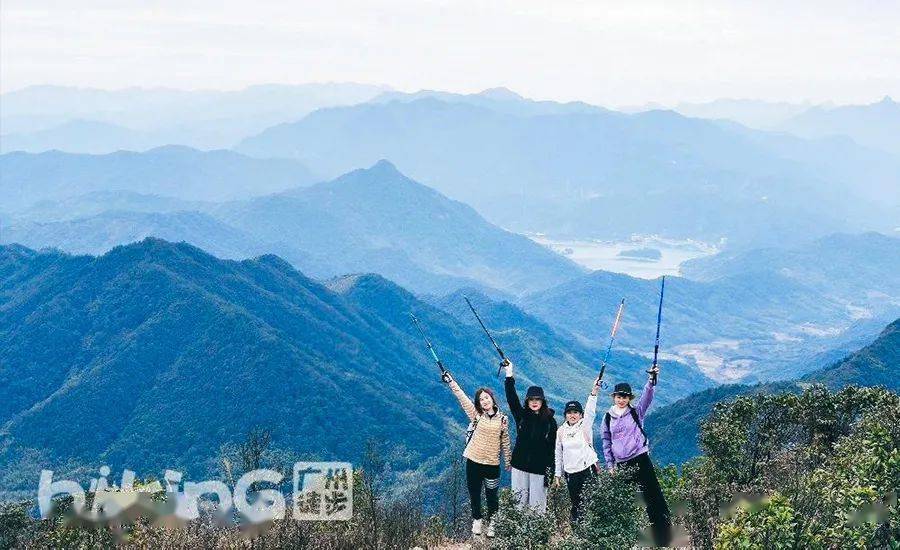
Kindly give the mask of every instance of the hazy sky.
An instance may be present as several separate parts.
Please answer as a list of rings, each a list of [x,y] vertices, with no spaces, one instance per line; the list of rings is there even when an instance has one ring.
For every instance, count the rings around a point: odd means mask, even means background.
[[[378,0],[273,1],[195,0],[134,2],[126,0],[2,0],[0,28],[0,87],[4,92],[40,82],[114,89],[128,86],[231,89],[271,82],[351,81],[384,84],[408,91],[426,88],[468,92],[503,85],[530,97],[566,100],[577,99],[612,106],[657,102],[665,104],[730,97],[865,103],[889,95],[900,99],[900,2],[890,1],[645,1],[485,0],[472,1]]]

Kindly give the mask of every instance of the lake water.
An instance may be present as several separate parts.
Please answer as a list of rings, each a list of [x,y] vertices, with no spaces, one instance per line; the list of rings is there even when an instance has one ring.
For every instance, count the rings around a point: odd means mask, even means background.
[[[527,236],[536,242],[545,246],[592,270],[602,270],[627,274],[638,278],[653,279],[663,275],[678,275],[680,264],[691,259],[714,254],[720,251],[713,245],[699,241],[666,239],[656,236],[642,236],[636,235],[625,241],[606,241],[598,239],[586,239],[576,240],[558,239],[542,234],[528,234]],[[646,255],[647,249],[659,251],[659,260],[637,257],[627,257],[629,252]]]

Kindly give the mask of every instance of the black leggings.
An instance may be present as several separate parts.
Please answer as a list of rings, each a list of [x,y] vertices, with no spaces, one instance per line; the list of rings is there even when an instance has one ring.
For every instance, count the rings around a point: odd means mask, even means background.
[[[472,519],[482,519],[481,498],[482,485],[485,492],[487,504],[487,517],[489,518],[499,509],[499,501],[498,497],[500,477],[500,465],[488,465],[477,463],[467,458],[466,463],[466,473],[467,485],[470,497]]]
[[[618,464],[628,466],[636,466],[637,470],[632,481],[637,483],[643,494],[646,503],[648,518],[651,523],[651,527],[655,543],[659,546],[668,546],[671,541],[671,526],[670,513],[654,469],[648,454],[644,453],[623,463]]]
[[[585,483],[592,479],[596,478],[597,473],[593,465],[581,471],[569,474],[565,474],[566,483],[571,502],[570,519],[573,524],[577,521],[582,511],[582,502],[581,497]]]

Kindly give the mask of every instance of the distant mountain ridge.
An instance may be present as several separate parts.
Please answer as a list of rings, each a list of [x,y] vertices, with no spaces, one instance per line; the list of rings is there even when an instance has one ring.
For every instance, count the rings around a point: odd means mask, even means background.
[[[614,113],[608,109],[578,101],[563,103],[551,101],[537,101],[524,97],[509,89],[500,87],[488,89],[472,94],[461,94],[432,90],[422,90],[412,93],[406,93],[394,91],[383,93],[373,99],[368,103],[382,104],[395,101],[403,103],[408,103],[423,99],[434,99],[449,103],[460,103],[520,116],[533,116],[572,113]]]
[[[791,118],[803,112],[812,106],[808,103],[797,103],[765,101],[749,99],[743,99],[722,98],[713,101],[702,103],[680,103],[674,107],[674,110],[686,116],[709,119],[725,119],[732,120],[751,128],[764,129],[771,129]]]
[[[668,277],[664,332],[667,351],[707,366],[707,374],[725,382],[795,378],[839,357],[833,350],[845,348],[849,340],[874,339],[881,327],[871,323],[896,318],[900,311],[900,239],[874,233],[854,235],[836,234],[793,248],[772,248],[726,253],[690,261],[681,266],[685,278]],[[595,272],[558,286],[523,297],[517,303],[531,314],[593,342],[602,341],[615,311],[601,305],[627,296],[628,312],[619,338],[624,346],[637,346],[651,340],[655,317],[654,297],[659,283],[603,272]]]
[[[164,146],[141,153],[124,151],[102,155],[83,155],[52,151],[38,154],[22,153],[8,153],[0,156],[0,189],[5,197],[4,209],[11,213],[43,200],[60,200],[90,192],[120,190],[168,196],[188,200],[229,200],[257,196],[311,183],[317,178],[297,160],[260,160],[224,150],[205,152],[181,146]]]
[[[886,151],[900,155],[900,104],[887,95],[880,101],[866,105],[846,105],[829,108],[821,107],[811,108],[785,121],[780,125],[780,129],[805,137],[823,137],[839,135],[848,136],[861,145]]]
[[[17,224],[4,228],[2,237],[5,242],[14,242],[32,248],[54,248],[76,254],[98,254],[106,252],[119,245],[140,241],[148,237],[187,242],[221,258],[232,259],[244,259],[275,251],[241,230],[229,226],[204,213],[187,211],[167,212],[139,212],[110,210],[93,216],[71,220],[44,223],[36,222]]]
[[[370,168],[353,171],[332,181],[248,201],[228,204],[213,213],[216,217],[262,240],[269,242],[285,242],[319,260],[319,264],[330,266],[327,273],[313,272],[315,276],[324,277],[356,272],[377,272],[405,286],[419,291],[440,293],[450,288],[465,286],[464,280],[516,294],[580,276],[584,270],[568,260],[522,236],[507,232],[490,224],[468,206],[451,200],[403,175],[388,161],[379,161]],[[422,273],[433,273],[431,283]]]
[[[37,248],[49,246],[78,253],[102,254],[114,246],[152,236],[193,243],[222,257],[237,259],[275,252],[312,277],[325,279],[350,273],[376,272],[418,292],[443,294],[457,288],[476,286],[517,294],[545,288],[584,274],[586,270],[525,237],[510,233],[488,223],[474,210],[404,176],[390,163],[382,160],[370,168],[353,171],[334,180],[246,200],[214,203],[109,191],[91,197],[120,204],[124,211],[99,211],[87,196],[62,197],[60,206],[46,200],[35,202],[4,223],[3,242],[18,242]],[[215,171],[235,185],[233,192],[251,193],[257,179],[251,174],[227,173],[226,166],[216,166]],[[133,183],[160,182],[154,190],[178,186],[181,197],[193,196],[189,185],[179,185],[179,178],[137,176]],[[14,181],[24,181],[27,162],[2,182],[9,189]],[[102,188],[114,187],[120,180],[108,172],[107,182],[90,184]],[[42,195],[62,195],[69,187],[58,191],[49,183]],[[80,218],[67,218],[63,205],[85,214]],[[35,221],[41,214],[64,218],[51,222]],[[63,182],[68,170],[60,172],[53,181]],[[291,177],[290,161],[286,161],[285,179]],[[205,158],[213,153],[187,152]],[[272,179],[267,186],[288,184]],[[230,152],[241,162],[245,157]]]
[[[681,265],[681,272],[688,278],[705,281],[761,272],[776,272],[810,287],[826,296],[845,301],[857,307],[876,307],[886,301],[900,303],[900,279],[894,275],[900,271],[900,238],[871,232],[862,234],[833,234],[798,247],[757,249],[735,252],[725,252],[712,256],[691,260]]]
[[[663,328],[664,352],[695,363],[709,376],[721,383],[749,380],[766,380],[796,376],[801,373],[784,372],[783,367],[804,348],[798,343],[808,340],[815,342],[829,334],[832,326],[851,322],[845,306],[777,273],[767,272],[733,276],[711,282],[703,283],[677,277],[667,277]],[[654,339],[660,282],[634,278],[626,275],[597,271],[553,288],[527,295],[517,302],[524,310],[595,345],[605,341],[615,313],[615,304],[622,298],[626,298],[626,312],[617,339],[625,349],[647,349]]]
[[[251,156],[298,158],[317,172],[332,175],[388,157],[413,178],[424,182],[450,197],[470,204],[494,223],[521,232],[551,233],[561,236],[624,238],[635,232],[718,241],[722,237],[735,244],[786,242],[858,227],[886,230],[883,213],[894,212],[900,201],[894,189],[900,187],[900,159],[886,159],[884,169],[871,174],[867,158],[852,141],[839,146],[843,154],[835,155],[829,148],[788,136],[734,129],[715,122],[688,118],[666,110],[629,115],[596,109],[535,115],[516,113],[478,97],[446,98],[438,93],[409,101],[401,100],[319,110],[294,123],[277,125],[241,142],[235,149]],[[533,104],[519,100],[517,108],[528,113]],[[875,192],[886,191],[879,203],[870,198]],[[831,164],[827,172],[817,166],[825,161]]]
[[[145,149],[172,144],[178,144],[206,150],[227,148],[240,139],[281,122],[296,120],[318,108],[361,103],[389,90],[388,87],[349,83],[309,83],[297,85],[263,84],[232,91],[214,90],[181,90],[162,88],[133,88],[113,90],[59,86],[32,86],[2,94],[3,109],[2,124],[4,134],[0,144],[4,152],[19,149],[34,152],[56,149],[76,153],[108,153],[123,149]],[[111,132],[93,135],[85,130],[87,125],[109,125]],[[76,121],[81,121],[80,128],[75,128],[70,127]]]
[[[74,153],[102,154],[120,150],[142,151],[162,145],[160,141],[149,134],[110,123],[89,120],[73,119],[51,128],[15,134],[4,134],[0,140],[0,154],[16,151],[35,152],[58,150]]]
[[[14,216],[16,222],[37,222],[41,223],[65,221],[94,216],[110,211],[152,213],[165,213],[185,211],[203,211],[211,209],[211,204],[203,201],[188,201],[168,196],[117,190],[100,190],[60,199],[48,199],[39,201],[26,208],[17,210],[14,215],[9,214],[11,220]]]

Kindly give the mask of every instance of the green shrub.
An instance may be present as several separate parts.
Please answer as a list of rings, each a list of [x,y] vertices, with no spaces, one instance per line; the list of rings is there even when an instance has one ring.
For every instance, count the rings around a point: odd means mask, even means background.
[[[561,543],[559,547],[569,549],[613,549],[630,548],[637,542],[642,532],[648,525],[643,505],[635,498],[636,488],[634,484],[628,481],[629,472],[620,467],[613,475],[603,469],[596,479],[585,484],[583,495],[583,513],[574,527],[572,537],[568,540]]]
[[[766,550],[789,549],[798,547],[796,532],[798,522],[795,511],[786,498],[776,494],[773,498],[759,506],[742,507],[737,510],[731,519],[721,524],[715,542],[715,547],[722,550],[741,549],[753,549]]]
[[[539,513],[526,506],[520,506],[509,489],[503,489],[500,494],[500,508],[493,520],[495,524],[495,537],[491,544],[491,548],[502,550],[533,550],[548,548],[554,525],[551,515],[544,513]]]

